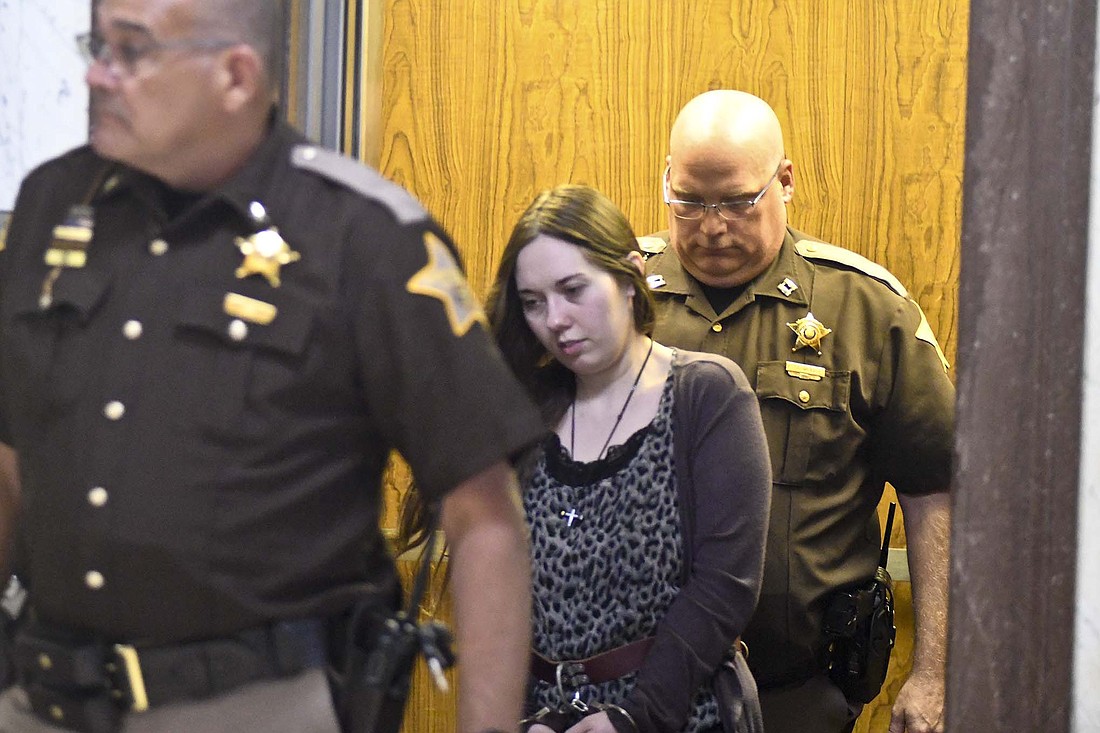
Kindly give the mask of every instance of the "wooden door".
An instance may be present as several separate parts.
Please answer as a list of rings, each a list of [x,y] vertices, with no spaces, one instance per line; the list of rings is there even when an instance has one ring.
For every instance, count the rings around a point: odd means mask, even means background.
[[[604,191],[624,209],[639,235],[667,227],[658,188],[671,123],[680,106],[697,93],[716,88],[741,88],[770,101],[784,126],[788,156],[795,162],[796,190],[791,210],[792,225],[884,264],[907,285],[926,313],[951,361],[956,350],[956,335],[968,10],[965,0],[370,0],[382,19],[369,50],[376,59],[363,75],[380,93],[362,95],[350,122],[384,174],[412,191],[455,236],[475,290],[483,296],[511,227],[538,190],[566,181],[590,184]],[[908,583],[897,589],[899,638],[890,677],[881,697],[867,708],[857,731],[886,731],[891,700],[908,670],[912,649],[912,611]],[[433,695],[420,675],[405,730],[422,732],[453,730],[453,698]],[[390,483],[388,503],[394,505],[401,480]],[[905,546],[899,521],[892,545]]]

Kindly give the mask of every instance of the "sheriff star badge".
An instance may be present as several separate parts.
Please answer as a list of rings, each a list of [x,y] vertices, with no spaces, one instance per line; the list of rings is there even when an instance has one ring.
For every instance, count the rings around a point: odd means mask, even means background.
[[[821,340],[833,331],[816,319],[810,311],[807,315],[794,322],[789,322],[785,324],[796,334],[796,342],[791,352],[797,351],[802,348],[810,348],[821,356]]]

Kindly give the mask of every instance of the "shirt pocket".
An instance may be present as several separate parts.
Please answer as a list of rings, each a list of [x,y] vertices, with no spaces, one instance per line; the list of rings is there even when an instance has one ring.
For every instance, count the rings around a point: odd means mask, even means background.
[[[826,371],[817,379],[804,379],[789,374],[785,362],[761,362],[757,368],[756,392],[759,400],[776,482],[782,484],[803,485],[829,481],[834,478],[852,458],[862,439],[862,429],[853,421],[850,407],[851,371]]]
[[[191,289],[183,298],[175,328],[174,338],[182,380],[179,385],[180,415],[185,427],[194,427],[211,437],[255,439],[264,436],[277,427],[286,414],[300,376],[314,321],[314,310],[308,302],[289,291],[273,291],[258,299],[250,299],[252,306],[249,317],[232,314],[226,300],[229,295],[222,287],[198,286]]]
[[[37,286],[24,288],[15,302],[7,355],[13,367],[12,371],[20,380],[17,398],[23,402],[20,414],[37,415],[48,418],[69,415],[86,389],[99,340],[88,324],[109,290],[109,280],[104,274],[89,270],[61,270],[53,285],[51,298],[43,300],[42,289]]]

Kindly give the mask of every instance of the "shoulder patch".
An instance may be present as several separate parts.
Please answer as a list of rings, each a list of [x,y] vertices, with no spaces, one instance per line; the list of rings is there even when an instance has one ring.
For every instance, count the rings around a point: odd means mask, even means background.
[[[344,186],[371,200],[385,205],[400,223],[408,224],[427,219],[428,215],[422,205],[403,188],[385,178],[378,172],[341,154],[313,145],[299,145],[292,148],[291,161],[295,167],[310,171]]]
[[[452,252],[437,235],[429,231],[424,233],[424,243],[427,250],[428,262],[406,282],[406,290],[410,293],[422,295],[437,299],[443,304],[453,334],[457,337],[463,337],[476,322],[488,329],[487,319],[476,298],[473,294]]]
[[[812,240],[805,239],[795,242],[795,248],[798,253],[807,259],[833,262],[847,266],[880,281],[900,296],[909,298],[907,290],[897,278],[884,267],[852,251],[826,243]]]

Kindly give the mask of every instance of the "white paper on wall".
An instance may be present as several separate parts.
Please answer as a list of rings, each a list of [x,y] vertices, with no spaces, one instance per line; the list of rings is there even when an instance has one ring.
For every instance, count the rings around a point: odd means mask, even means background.
[[[0,0],[0,210],[12,208],[19,184],[24,175],[40,163],[87,141],[87,93],[83,79],[85,68],[76,47],[74,37],[90,28],[91,0]]]

